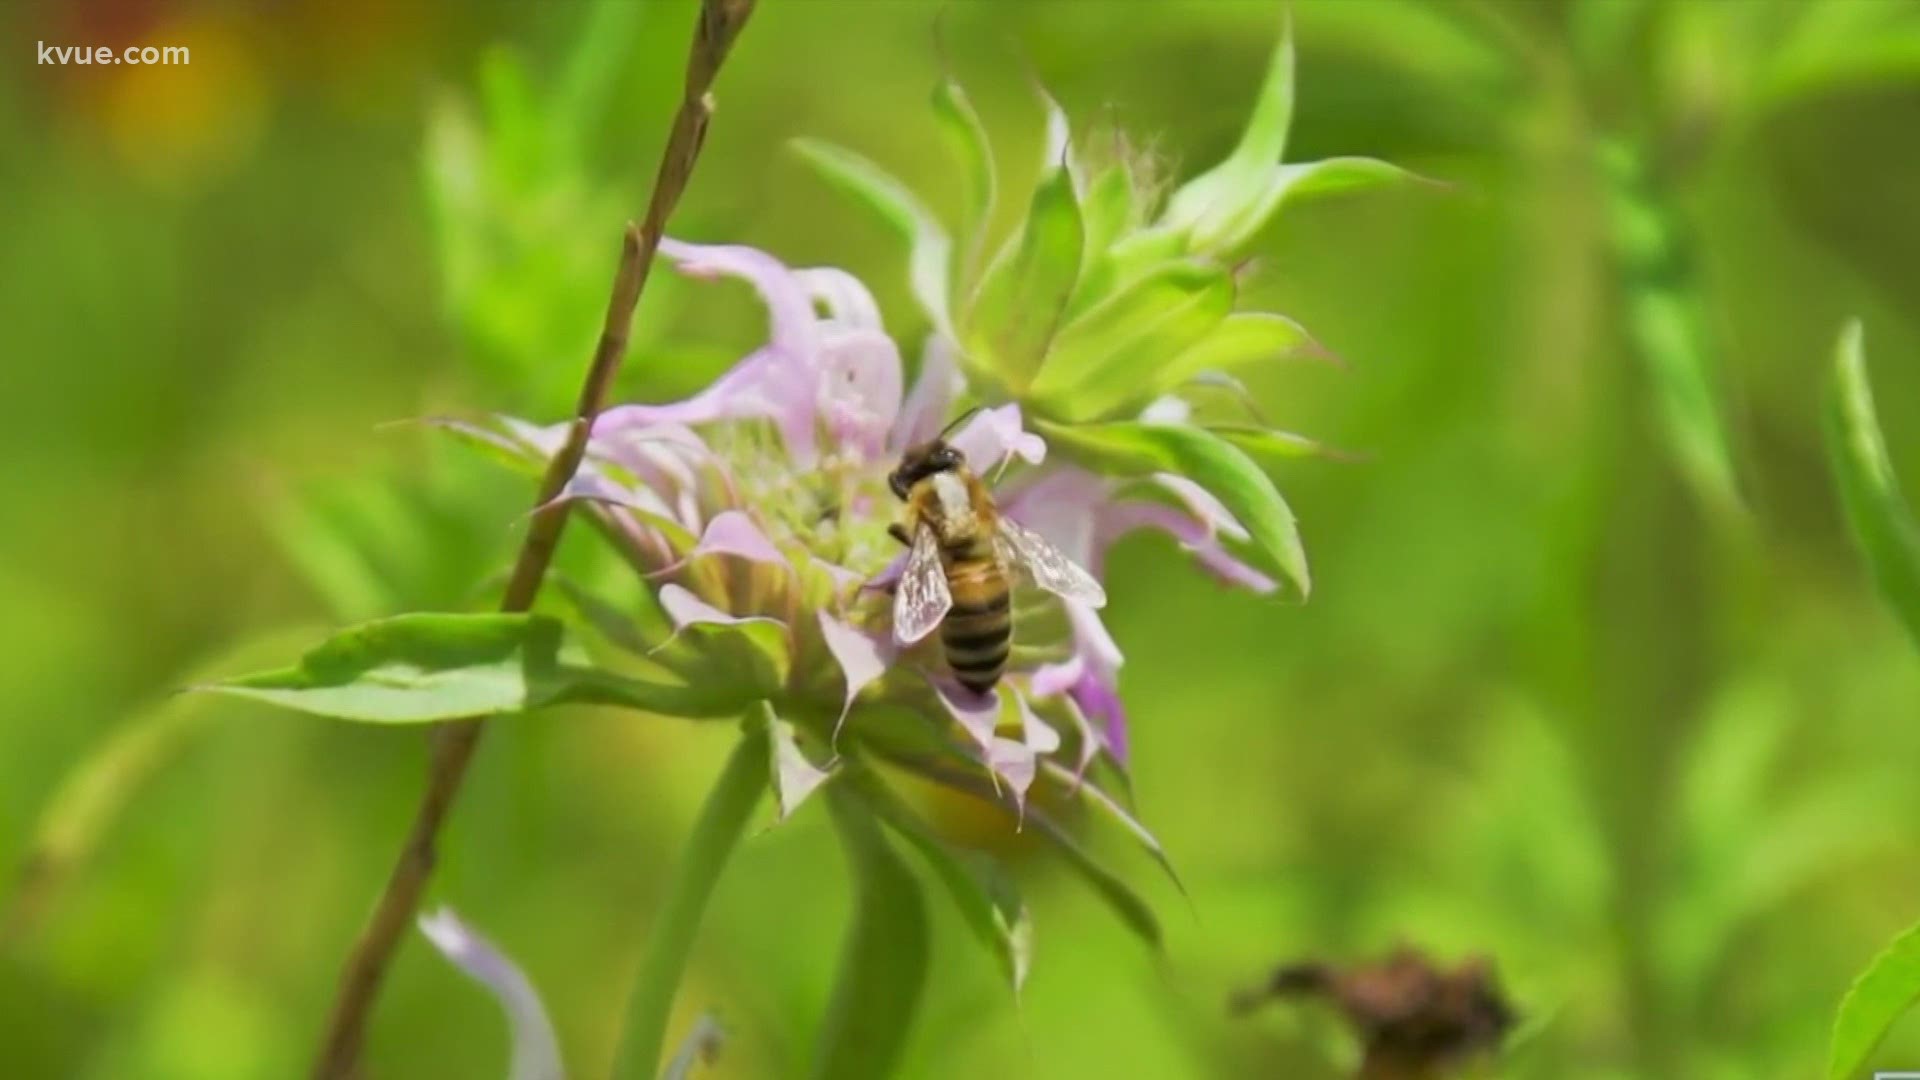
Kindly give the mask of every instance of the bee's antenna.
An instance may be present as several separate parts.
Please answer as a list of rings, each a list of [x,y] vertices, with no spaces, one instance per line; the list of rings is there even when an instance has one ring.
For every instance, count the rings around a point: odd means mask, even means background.
[[[972,418],[982,411],[983,407],[977,405],[963,412],[943,428],[939,435],[939,439],[943,441],[966,421]]]

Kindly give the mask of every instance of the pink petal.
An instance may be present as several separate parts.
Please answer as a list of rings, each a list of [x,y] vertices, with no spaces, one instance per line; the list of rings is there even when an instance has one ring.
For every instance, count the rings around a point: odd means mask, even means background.
[[[595,420],[595,439],[621,431],[664,424],[693,425],[729,420],[764,418],[774,419],[791,454],[804,465],[813,462],[816,452],[813,408],[815,355],[795,356],[774,345],[748,355],[701,393],[678,402],[659,404],[628,404],[607,409]]]
[[[1209,540],[1216,531],[1238,541],[1250,540],[1250,534],[1232,513],[1213,494],[1191,479],[1173,473],[1158,473],[1153,478],[1156,483],[1172,493],[1184,503],[1197,519],[1206,524]]]
[[[724,511],[713,518],[707,525],[699,541],[690,555],[729,554],[760,562],[787,564],[786,557],[747,514],[739,511]]]
[[[1278,583],[1266,574],[1235,557],[1215,538],[1212,524],[1162,504],[1142,501],[1130,501],[1111,506],[1100,523],[1094,546],[1100,553],[1122,534],[1143,527],[1157,528],[1170,534],[1206,569],[1227,584],[1266,594],[1278,589]],[[1098,566],[1098,556],[1092,565]]]
[[[1034,781],[1038,765],[1037,754],[1027,745],[1017,740],[995,737],[985,752],[986,763],[995,776],[1005,781],[1013,795],[1016,805],[1023,816],[1026,797]]]
[[[1097,611],[1078,601],[1062,600],[1072,627],[1077,655],[1083,657],[1089,669],[1095,674],[1111,678],[1124,663],[1124,656],[1106,628]]]
[[[1198,562],[1224,584],[1245,589],[1260,595],[1271,594],[1280,587],[1277,581],[1257,568],[1239,559],[1217,544],[1207,544],[1188,548]]]
[[[1034,713],[1025,696],[1014,690],[1014,696],[1021,720],[1025,745],[1036,754],[1046,754],[1058,749],[1062,743],[1059,734]]]
[[[846,690],[843,706],[834,729],[835,740],[853,702],[860,690],[882,676],[891,663],[893,652],[889,645],[868,635],[849,624],[837,620],[821,611],[817,616],[823,639],[842,672]]]
[[[769,345],[797,363],[809,363],[818,345],[816,321],[811,298],[802,279],[772,255],[754,248],[737,245],[696,245],[663,237],[658,250],[674,261],[681,273],[696,277],[735,276],[748,282],[759,293],[769,312]]]
[[[677,402],[654,404],[627,404],[606,409],[596,418],[594,433],[596,439],[620,431],[657,425],[694,425],[723,420],[771,416],[778,411],[776,391],[790,380],[779,369],[785,358],[772,350],[760,350],[745,357],[698,394]]]
[[[964,387],[964,379],[957,367],[953,344],[943,335],[937,333],[929,335],[923,348],[920,372],[895,422],[889,442],[889,448],[896,452],[933,438],[947,422],[947,415],[955,398]]]
[[[768,623],[784,626],[780,620],[765,616],[734,616],[708,604],[680,585],[671,583],[662,587],[658,596],[662,606],[672,620],[677,631],[692,625],[709,624],[733,626],[750,623]]]
[[[791,724],[777,719],[772,722],[770,734],[773,758],[773,778],[780,819],[785,820],[801,805],[808,796],[830,778],[831,772],[816,766],[800,751]]]
[[[1038,464],[1045,459],[1046,444],[1038,435],[1023,430],[1020,407],[1016,403],[980,410],[949,442],[960,450],[974,470],[982,473],[999,466],[1001,462],[1011,456],[1017,456],[1031,464]]]
[[[1063,700],[1062,704],[1078,736],[1079,752],[1074,774],[1074,786],[1078,786],[1102,747],[1108,742],[1095,732],[1085,712],[1074,697],[1070,695]]]
[[[869,290],[853,275],[839,268],[820,267],[799,270],[794,273],[813,300],[825,305],[831,319],[849,328],[875,330],[883,329],[878,307]]]
[[[690,530],[693,525],[683,519],[651,490],[621,484],[596,473],[584,469],[571,480],[558,496],[531,512],[537,513],[561,502],[586,501],[601,503],[636,511],[647,517],[674,523]]]
[[[1029,679],[1029,687],[1034,696],[1042,698],[1056,697],[1065,693],[1080,680],[1084,672],[1086,662],[1084,657],[1076,653],[1063,662],[1046,664],[1035,669]]]
[[[993,745],[1002,703],[998,693],[978,695],[955,685],[936,684],[936,689],[943,703],[956,721],[974,740],[984,752],[990,751]]]
[[[555,1032],[538,995],[525,973],[504,953],[461,921],[449,908],[443,908],[418,917],[419,929],[448,960],[471,978],[483,985],[503,1007],[509,1019],[511,1051],[510,1080],[562,1080],[564,1072]]]
[[[1050,467],[1034,481],[1019,489],[1000,503],[1004,513],[1037,532],[1050,541],[1066,556],[1097,574],[1105,544],[1096,544],[1096,522],[1111,493],[1111,485],[1105,480],[1074,465]]]
[[[875,330],[853,330],[834,334],[819,354],[816,409],[837,442],[854,448],[862,459],[871,460],[885,453],[887,435],[902,405],[902,370],[897,348],[889,337]]]

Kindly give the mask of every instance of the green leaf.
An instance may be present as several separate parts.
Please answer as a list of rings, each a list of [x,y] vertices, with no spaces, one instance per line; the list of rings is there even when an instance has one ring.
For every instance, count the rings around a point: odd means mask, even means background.
[[[338,632],[307,653],[294,667],[222,680],[196,689],[263,701],[315,715],[378,723],[422,723],[518,712],[550,704],[569,703],[615,705],[686,717],[725,715],[738,710],[743,687],[696,687],[656,683],[561,663],[562,624],[545,615],[416,613],[368,622]]]
[[[1181,260],[1164,265],[1137,280],[1073,322],[1060,333],[1031,389],[1034,403],[1047,414],[1074,422],[1102,418],[1126,405],[1150,398],[1169,360],[1198,345],[1227,318],[1235,297],[1235,285],[1228,270],[1202,260]]]
[[[1740,506],[1728,435],[1720,413],[1712,371],[1712,344],[1705,330],[1676,229],[1661,198],[1651,188],[1647,167],[1632,148],[1616,142],[1604,148],[1599,158],[1607,185],[1609,227],[1630,341],[1652,384],[1668,443],[1680,469],[1704,501],[1717,509]]]
[[[1049,442],[1097,472],[1142,475],[1169,470],[1189,478],[1208,490],[1229,509],[1304,598],[1310,594],[1311,579],[1295,516],[1267,476],[1245,453],[1221,437],[1191,426],[1130,421],[1085,425],[1066,425],[1035,419],[1036,427]]]
[[[766,786],[767,726],[749,721],[705,801],[678,865],[673,870],[664,901],[653,917],[634,990],[628,999],[626,1030],[621,1042],[616,1075],[629,1080],[654,1077],[663,1050],[669,1017],[706,905]]]
[[[1110,301],[1116,293],[1132,285],[1142,277],[1183,257],[1186,250],[1185,233],[1161,227],[1154,227],[1123,234],[1108,246],[1088,242],[1086,250],[1087,265],[1068,309],[1068,320],[1077,321],[1086,313]]]
[[[1025,817],[1066,859],[1070,867],[1078,874],[1130,929],[1157,951],[1163,946],[1163,933],[1151,907],[1131,886],[1097,860],[1063,827],[1046,814],[1029,808]]]
[[[932,103],[938,127],[960,165],[965,192],[958,236],[964,247],[964,264],[960,269],[958,284],[963,296],[971,287],[984,249],[986,229],[991,219],[997,195],[997,177],[990,140],[983,124],[961,85],[950,76],[935,87]]]
[[[1283,430],[1247,425],[1208,425],[1207,430],[1223,438],[1245,453],[1271,475],[1283,462],[1309,458],[1322,458],[1336,460],[1351,460],[1353,455],[1305,436]]]
[[[1858,1075],[1872,1052],[1885,1037],[1892,1025],[1920,998],[1920,926],[1912,927],[1901,935],[1871,962],[1845,995],[1836,1014],[1831,1038],[1827,1076],[1831,1080],[1850,1080]]]
[[[1121,827],[1148,853],[1166,874],[1175,887],[1185,894],[1185,887],[1166,852],[1155,836],[1120,802],[1096,785],[1076,776],[1074,772],[1054,762],[1042,760],[1042,771],[1093,812],[1097,816]]]
[[[1031,917],[1011,878],[997,862],[981,853],[960,850],[937,838],[929,827],[870,773],[863,770],[858,775],[859,792],[879,817],[919,852],[954,901],[977,940],[992,953],[1017,996],[1030,969],[1032,942]]]
[[[1410,182],[1433,183],[1417,174],[1384,161],[1362,157],[1340,157],[1311,162],[1277,165],[1269,171],[1264,188],[1257,198],[1237,212],[1210,217],[1195,226],[1191,247],[1197,251],[1216,253],[1232,252],[1250,240],[1284,205],[1305,198]]]
[[[864,157],[825,141],[803,138],[792,141],[793,148],[826,179],[858,199],[899,232],[909,243],[909,279],[914,295],[939,331],[953,338],[954,333],[949,305],[952,240],[934,216],[906,186]]]
[[[1318,350],[1319,346],[1307,331],[1296,322],[1278,314],[1261,312],[1241,312],[1228,315],[1197,343],[1161,363],[1151,374],[1149,398],[1183,385],[1202,373],[1210,371],[1227,372],[1254,364]]]
[[[1088,183],[1083,200],[1083,217],[1085,222],[1086,248],[1089,258],[1102,254],[1118,239],[1132,221],[1135,211],[1135,194],[1132,179],[1124,165],[1114,165],[1101,172]]]
[[[1290,16],[1284,18],[1264,82],[1239,143],[1226,160],[1185,184],[1172,195],[1162,221],[1187,236],[1222,232],[1222,223],[1240,217],[1259,201],[1268,185],[1269,170],[1279,162],[1285,148],[1293,110],[1295,55]]]
[[[1162,932],[1150,906],[1125,882],[1098,862],[1063,826],[1034,804],[1024,809],[1024,821],[1035,826],[1067,858],[1071,866],[1115,912],[1126,925],[1157,950],[1162,943]],[[881,749],[882,754],[893,763],[933,783],[1014,813],[1005,800],[1005,793],[980,776],[972,762],[956,762],[953,766],[920,753]]]
[[[1920,644],[1920,529],[1901,495],[1876,416],[1865,360],[1861,325],[1855,321],[1844,328],[1835,351],[1826,407],[1826,431],[1829,458],[1851,529],[1883,597]]]
[[[977,360],[983,360],[1016,390],[1026,385],[1040,365],[1064,318],[1066,306],[1078,279],[1085,240],[1084,226],[1072,178],[1065,167],[1055,167],[1042,177],[1035,190],[1028,217],[1018,235],[987,270],[976,299],[965,315],[967,346]]]
[[[887,841],[865,805],[847,791],[830,786],[826,799],[845,850],[854,884],[854,906],[833,995],[823,1022],[812,1075],[820,1080],[879,1080],[892,1074],[901,1057],[924,986],[929,951],[928,924],[918,884]]]

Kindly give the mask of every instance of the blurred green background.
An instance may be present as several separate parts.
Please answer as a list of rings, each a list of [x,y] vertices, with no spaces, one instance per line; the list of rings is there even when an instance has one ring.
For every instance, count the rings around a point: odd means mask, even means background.
[[[1290,159],[1367,153],[1447,181],[1291,209],[1260,237],[1245,306],[1295,315],[1348,362],[1271,370],[1253,388],[1276,421],[1360,454],[1352,463],[1304,462],[1280,479],[1303,524],[1318,588],[1304,607],[1222,592],[1196,572],[1149,575],[1161,538],[1128,540],[1112,565],[1110,623],[1127,654],[1138,804],[1186,879],[1184,900],[1140,857],[1116,852],[1163,912],[1169,948],[1156,958],[992,813],[952,806],[955,834],[1011,853],[1028,882],[1039,936],[1033,977],[1017,1009],[949,906],[936,899],[935,977],[904,1070],[917,1076],[1336,1076],[1353,1052],[1329,1017],[1304,1009],[1229,1018],[1225,999],[1288,958],[1366,959],[1408,941],[1446,958],[1492,955],[1527,1021],[1500,1070],[1535,1077],[1793,1077],[1818,1070],[1834,1003],[1871,953],[1920,913],[1920,658],[1874,597],[1842,524],[1820,450],[1817,386],[1838,325],[1861,315],[1895,465],[1920,478],[1920,12],[1897,0],[1745,2],[1295,0],[1301,87]],[[640,211],[682,72],[691,4],[82,1],[9,5],[0,73],[0,440],[7,478],[0,534],[0,867],[20,868],[41,812],[82,762],[108,755],[58,817],[65,874],[26,875],[0,926],[0,1050],[13,1077],[272,1077],[303,1072],[345,951],[393,857],[425,767],[424,738],[173,694],[200,676],[283,662],[321,627],[394,610],[491,604],[529,495],[520,480],[387,421],[462,410],[559,417],[585,367],[623,222]],[[849,268],[872,285],[909,357],[923,334],[895,240],[805,171],[784,144],[825,135],[891,167],[945,209],[959,198],[925,102],[945,63],[965,80],[1009,162],[1040,144],[1033,74],[1083,123],[1112,122],[1148,142],[1173,178],[1218,158],[1237,135],[1279,23],[1274,2],[766,0],[721,79],[719,116],[673,233]],[[644,927],[692,814],[730,739],[724,729],[578,711],[494,726],[448,834],[435,892],[515,954],[544,992],[576,1073],[603,1076]],[[716,1076],[792,1076],[807,1062],[848,906],[843,864],[820,810],[746,842],[711,909],[681,1005],[718,1010],[732,1034]],[[413,939],[375,1016],[371,1076],[488,1076],[505,1069],[505,1031],[488,999]],[[744,291],[687,289],[658,274],[645,301],[624,392],[657,400],[696,387],[763,333]],[[37,43],[190,45],[187,67],[38,66]],[[1919,1019],[1898,1028],[1876,1063],[1920,1069]],[[1714,389],[1706,426],[1674,417],[1696,377]],[[477,195],[471,138],[493,133]]]

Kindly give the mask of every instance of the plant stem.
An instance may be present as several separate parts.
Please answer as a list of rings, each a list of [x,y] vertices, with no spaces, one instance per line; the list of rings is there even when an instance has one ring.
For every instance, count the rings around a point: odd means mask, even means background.
[[[630,325],[667,220],[686,185],[699,154],[713,107],[708,91],[731,46],[752,11],[754,0],[704,0],[690,53],[684,95],[663,155],[643,225],[628,224],[607,314],[566,441],[542,478],[534,515],[501,603],[503,612],[530,610],[562,534],[567,518],[566,504],[551,505],[574,475],[584,455],[589,436],[624,356]],[[484,727],[477,718],[446,723],[435,730],[428,783],[399,856],[344,969],[327,1027],[311,1071],[315,1080],[342,1080],[353,1075],[371,1006],[387,968],[432,872],[437,834],[460,787]]]
[[[671,878],[667,897],[651,928],[636,983],[627,1007],[628,1023],[615,1076],[643,1078],[653,1077],[660,1058],[671,1008],[694,939],[712,891],[751,814],[767,786],[770,766],[765,725],[749,725],[731,754],[703,806],[679,865]]]
[[[812,1075],[818,1080],[882,1080],[893,1073],[904,1049],[925,980],[929,949],[927,914],[916,879],[887,842],[876,820],[854,792],[831,783],[825,790],[827,804],[841,838],[855,887],[854,905],[833,993],[823,1022]]]

